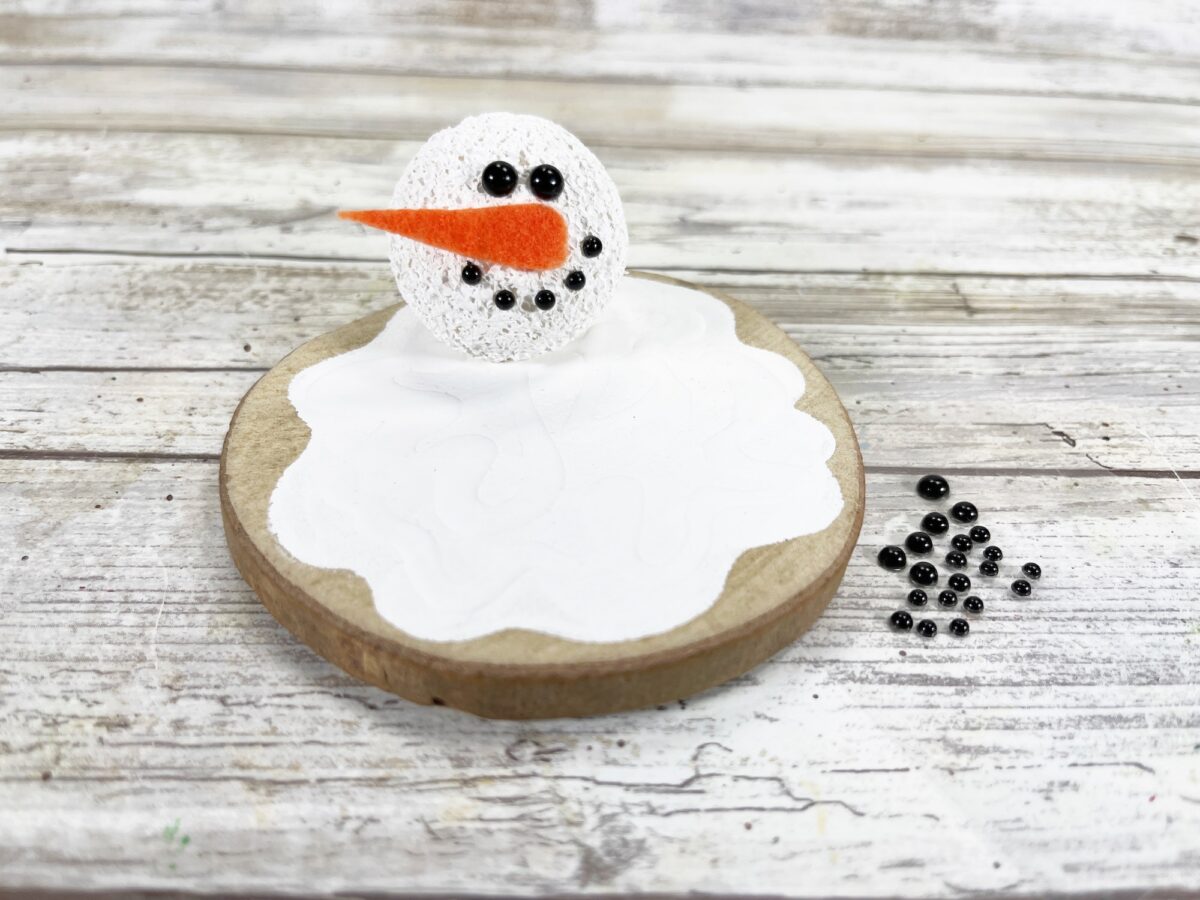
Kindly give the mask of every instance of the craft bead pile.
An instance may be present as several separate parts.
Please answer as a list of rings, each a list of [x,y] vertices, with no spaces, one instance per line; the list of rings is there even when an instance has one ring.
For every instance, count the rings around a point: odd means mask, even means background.
[[[970,527],[968,532],[955,534],[948,541],[949,548],[944,557],[945,564],[954,569],[964,569],[970,564],[969,556],[976,546],[984,545],[978,567],[979,575],[989,579],[999,576],[1004,553],[1000,547],[989,543],[992,538],[990,530],[982,524],[974,524],[979,517],[978,508],[971,502],[958,501],[949,509],[949,517],[938,511],[930,511],[921,520],[921,530],[910,533],[905,539],[904,546],[888,545],[879,551],[877,558],[883,568],[897,572],[904,570],[909,562],[904,548],[914,555],[924,556],[934,552],[936,537],[950,532],[951,520]],[[923,588],[935,587],[939,581],[938,567],[927,561],[917,561],[908,570],[908,580],[918,586],[907,593],[907,602],[910,607],[923,608],[929,603],[929,595]],[[890,628],[897,631],[913,631],[925,638],[934,638],[938,632],[938,624],[930,618],[917,621],[904,609],[894,612],[889,619]],[[945,589],[937,593],[937,606],[948,610],[959,606],[959,595],[971,591],[972,583],[968,575],[960,571],[948,576]],[[920,478],[916,493],[926,500],[937,502],[950,497],[950,483],[941,475],[931,474]],[[1041,578],[1041,566],[1033,561],[1021,565],[1021,576],[1010,583],[1009,590],[1018,597],[1027,598],[1033,594],[1032,582]],[[963,610],[975,616],[983,614],[985,605],[981,596],[969,595],[961,600]],[[965,637],[971,631],[967,619],[955,618],[948,622],[947,629],[952,636]]]

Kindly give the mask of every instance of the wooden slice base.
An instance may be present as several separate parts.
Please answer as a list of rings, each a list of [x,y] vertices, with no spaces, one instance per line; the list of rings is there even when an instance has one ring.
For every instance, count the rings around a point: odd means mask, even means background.
[[[263,377],[244,397],[231,422],[220,462],[220,498],[228,543],[236,566],[274,617],[299,639],[351,675],[419,703],[447,705],[492,718],[541,718],[589,715],[641,707],[685,697],[747,671],[794,640],[821,614],[838,587],[861,527],[864,503],[863,469],[855,433],[835,391],[804,353],[778,328],[743,303],[710,291],[734,310],[738,335],[745,343],[779,353],[800,367],[808,387],[797,406],[830,427],[838,446],[828,464],[840,486],[845,504],[838,518],[823,532],[748,551],[735,562],[720,597],[705,613],[667,632],[621,643],[585,643],[514,628],[468,641],[437,642],[415,639],[378,616],[366,581],[349,571],[319,569],[297,561],[280,546],[267,528],[268,503],[279,477],[304,449],[310,433],[287,399],[293,375],[317,362],[367,344],[381,331],[398,306],[375,313],[303,345]],[[700,290],[664,276],[639,275]]]

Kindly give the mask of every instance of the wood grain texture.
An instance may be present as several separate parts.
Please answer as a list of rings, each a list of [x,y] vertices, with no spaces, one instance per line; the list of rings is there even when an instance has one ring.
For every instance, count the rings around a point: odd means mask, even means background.
[[[1195,180],[1200,16],[1191,0],[935,0],[430,2],[246,0],[18,0],[0,4],[0,719],[0,888],[381,894],[730,892],[806,896],[1100,893],[1175,895],[1200,886],[1200,599],[1197,425],[1200,420],[1200,227]],[[830,609],[801,641],[735,684],[656,709],[587,721],[502,724],[414,706],[350,679],[292,640],[259,605],[224,553],[215,487],[220,428],[242,390],[296,344],[393,302],[382,243],[330,225],[330,209],[388,195],[400,168],[432,127],[492,106],[550,113],[594,142],[626,198],[637,264],[733,292],[778,321],[828,372],[862,435],[870,501],[862,540]],[[905,587],[870,561],[876,546],[911,531],[918,510],[910,485],[925,467],[944,469],[979,506],[1012,565],[1036,557],[1048,572],[1028,604],[986,587],[987,611],[966,642],[896,637],[882,627]]]

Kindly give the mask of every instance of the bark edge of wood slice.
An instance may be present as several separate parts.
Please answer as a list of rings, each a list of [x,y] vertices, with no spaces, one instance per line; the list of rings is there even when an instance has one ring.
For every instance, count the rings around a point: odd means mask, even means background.
[[[232,418],[221,455],[219,482],[221,510],[229,549],[235,565],[272,615],[297,638],[350,675],[418,703],[450,706],[488,718],[526,719],[594,715],[649,706],[684,698],[746,672],[799,637],[825,609],[841,581],[862,525],[865,495],[862,460],[851,422],[832,386],[787,334],[746,304],[718,292],[665,276],[629,273],[711,294],[732,308],[741,341],[788,358],[803,372],[807,389],[796,406],[822,421],[834,434],[837,447],[828,464],[841,489],[844,503],[839,516],[824,531],[744,552],[732,567],[721,595],[705,613],[669,631],[636,640],[608,643],[581,643],[516,628],[461,642],[422,641],[392,626],[376,613],[367,582],[348,570],[319,569],[296,560],[280,546],[267,527],[268,502],[280,476],[306,445],[310,433],[287,399],[288,387],[294,374],[328,357],[363,346],[377,335],[400,305],[381,310],[305,343],[265,374],[244,396]]]

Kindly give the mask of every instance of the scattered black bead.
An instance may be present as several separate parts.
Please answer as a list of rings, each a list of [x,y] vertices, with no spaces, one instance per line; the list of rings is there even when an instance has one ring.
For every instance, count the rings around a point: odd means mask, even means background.
[[[1022,571],[1027,577],[1035,580],[1040,579],[1042,573],[1041,568],[1037,563],[1029,562],[1022,565]]]
[[[982,612],[984,608],[984,602],[977,596],[972,595],[967,597],[963,601],[963,608],[968,612],[977,614]]]
[[[949,528],[949,521],[942,513],[934,511],[927,514],[922,520],[921,525],[923,530],[931,534],[944,534]]]
[[[495,293],[493,299],[495,304],[499,309],[504,310],[512,309],[516,302],[516,298],[512,291],[502,289]]]
[[[960,501],[953,506],[950,511],[951,517],[960,522],[965,523],[974,522],[978,517],[978,509],[972,504],[965,501]]]
[[[971,585],[970,578],[965,574],[961,573],[955,573],[950,576],[947,583],[950,588],[956,591],[965,591],[970,589]]]
[[[940,475],[930,474],[921,478],[917,485],[917,491],[919,495],[928,500],[939,500],[949,495],[950,487],[946,479]]]
[[[535,305],[542,310],[548,310],[554,307],[556,300],[554,293],[548,290],[543,289],[538,291],[534,299]]]
[[[976,525],[970,529],[969,533],[970,539],[976,543],[986,543],[991,539],[990,531],[985,527],[981,525]]]
[[[913,626],[913,617],[906,611],[902,610],[898,610],[891,615],[889,622],[893,629],[905,631],[910,630]]]
[[[482,271],[478,265],[469,262],[462,267],[461,275],[463,282],[469,285],[478,285],[482,278]]]
[[[997,575],[999,570],[998,564],[992,560],[988,559],[981,562],[979,568],[980,575],[981,574],[988,577],[993,577]]]
[[[576,270],[569,273],[565,278],[564,283],[567,288],[573,291],[579,291],[586,283],[586,276],[580,271]]]
[[[917,607],[922,607],[926,605],[928,601],[928,596],[924,590],[918,589],[914,589],[907,595],[907,600],[910,605]]]
[[[957,534],[951,540],[951,544],[953,548],[964,553],[969,553],[973,548],[973,543],[970,537],[965,534]]]
[[[589,234],[581,243],[581,249],[585,257],[592,258],[599,256],[603,249],[603,245],[599,238]]]
[[[482,175],[482,187],[489,194],[496,197],[508,196],[514,191],[518,182],[518,175],[516,169],[509,163],[502,161],[494,161],[485,168]]]
[[[549,201],[557,198],[563,190],[564,179],[560,171],[552,165],[543,164],[534,168],[530,174],[530,188],[533,194],[540,199]]]
[[[946,564],[954,568],[963,568],[967,565],[967,560],[965,555],[959,551],[952,551],[946,554],[945,559]]]
[[[942,590],[938,596],[938,605],[944,607],[953,607],[957,605],[958,601],[958,596],[956,592],[952,590]]]
[[[1032,587],[1028,581],[1021,579],[1019,579],[1012,582],[1011,587],[1012,592],[1020,596],[1025,597],[1030,595],[1032,591]]]
[[[893,545],[888,545],[879,551],[877,558],[879,565],[887,569],[895,571],[905,568],[907,562],[907,558],[904,550],[897,546]]]
[[[927,587],[937,584],[938,580],[938,571],[930,562],[919,562],[912,566],[909,572],[909,578],[915,584]]]
[[[994,546],[988,546],[982,551],[982,555],[988,560],[999,562],[1003,557],[1003,553],[1000,547]]]
[[[949,630],[954,636],[961,637],[965,636],[969,633],[970,627],[968,622],[964,619],[956,618],[949,623]]]
[[[930,552],[933,548],[933,540],[929,535],[923,532],[918,531],[909,534],[905,541],[905,546],[910,552],[918,554],[925,554]]]
[[[917,633],[923,637],[930,638],[934,637],[937,633],[937,624],[931,620],[925,619],[917,623],[916,627]]]

